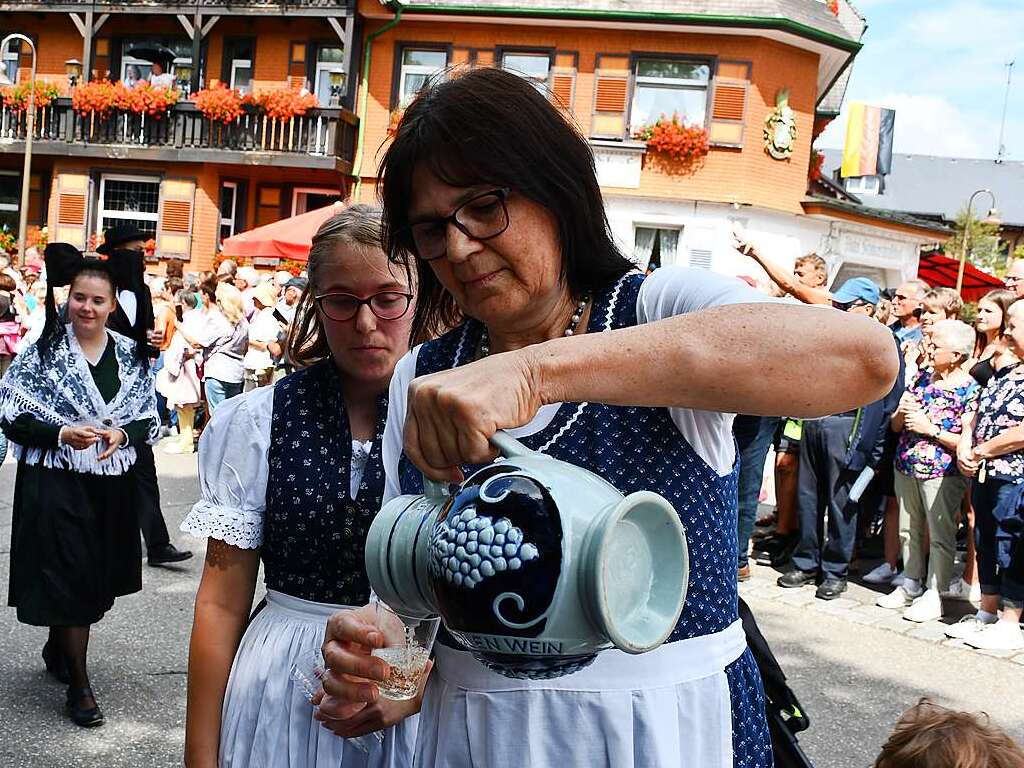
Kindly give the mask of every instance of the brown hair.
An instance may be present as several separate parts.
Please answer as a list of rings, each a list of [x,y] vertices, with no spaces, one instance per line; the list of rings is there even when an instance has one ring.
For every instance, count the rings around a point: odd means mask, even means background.
[[[938,308],[942,309],[949,319],[957,319],[963,307],[963,302],[960,296],[954,289],[946,287],[939,287],[928,290],[922,298],[922,302],[925,306]]]
[[[0,274],[0,290],[11,292],[15,290],[17,284],[13,278],[6,274]]]
[[[985,294],[977,303],[979,304],[986,301],[994,304],[1001,310],[1001,318],[998,336],[1002,337],[1005,333],[1007,321],[1007,313],[1009,308],[1018,298],[1014,292],[1003,289],[995,289]],[[977,341],[975,351],[975,355],[980,356],[984,350],[987,343],[985,334],[981,332],[977,332]]]
[[[361,249],[381,249],[381,208],[365,204],[354,204],[346,208],[323,223],[313,238],[307,265],[308,281],[297,303],[295,315],[287,342],[288,355],[297,366],[307,366],[329,357],[331,353],[316,306],[316,298],[323,284],[325,268],[340,246]]]
[[[875,768],[1024,768],[1024,750],[1003,731],[989,724],[987,716],[955,711],[935,704],[924,698],[902,716],[875,762]]]
[[[821,285],[825,285],[828,279],[827,262],[820,256],[814,253],[810,253],[796,259],[794,263],[794,270],[804,265],[809,265],[819,273],[822,279]]]

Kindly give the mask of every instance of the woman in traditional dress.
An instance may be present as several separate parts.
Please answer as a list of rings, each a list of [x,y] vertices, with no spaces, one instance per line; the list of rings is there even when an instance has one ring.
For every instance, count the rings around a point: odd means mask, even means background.
[[[324,619],[340,605],[363,605],[370,595],[363,560],[364,540],[385,488],[380,446],[387,412],[387,391],[396,361],[408,350],[412,295],[406,269],[390,263],[380,249],[380,209],[356,204],[328,220],[315,235],[309,257],[310,281],[303,294],[290,342],[291,356],[305,367],[275,384],[224,401],[199,441],[202,495],[181,528],[208,539],[207,559],[197,599],[190,651],[185,763],[192,768],[265,765],[280,768],[367,765],[366,754],[318,725],[301,689],[289,677],[290,666],[305,667],[322,642]],[[261,557],[268,594],[251,619],[250,612]],[[371,757],[369,765],[387,765],[394,750],[393,735]],[[411,712],[408,706],[394,706],[383,715],[392,724]]]
[[[381,166],[386,242],[392,258],[415,254],[420,287],[412,331],[445,325],[453,330],[414,349],[396,368],[384,441],[385,500],[421,489],[420,471],[437,480],[460,481],[468,467],[496,457],[488,438],[503,428],[531,448],[595,472],[625,494],[648,488],[672,502],[687,531],[691,578],[682,616],[666,644],[645,657],[607,650],[587,669],[552,681],[509,680],[485,668],[449,636],[440,637],[422,705],[413,765],[596,768],[768,766],[772,763],[761,681],[737,616],[736,541],[736,471],[730,412],[811,417],[848,410],[889,392],[899,367],[890,332],[869,317],[774,302],[738,280],[703,270],[664,266],[645,278],[621,255],[611,237],[588,143],[534,87],[510,72],[482,68],[426,88],[407,110]],[[358,706],[377,701],[387,664],[368,654],[382,639],[368,607],[331,616],[324,651],[329,669],[317,715],[339,733],[357,734],[383,725]]]
[[[12,529],[10,601],[22,623],[51,628],[42,654],[49,672],[68,685],[66,711],[78,726],[97,726],[104,720],[89,681],[86,659],[90,630],[113,605],[115,598],[141,590],[141,556],[133,466],[137,458],[135,446],[156,440],[159,424],[152,378],[148,375],[145,338],[131,340],[104,327],[116,304],[116,260],[86,260],[74,247],[56,242],[46,247],[47,318],[41,339],[20,353],[0,384],[0,424],[13,445],[18,462]],[[59,320],[53,298],[53,287],[70,285],[66,325]]]

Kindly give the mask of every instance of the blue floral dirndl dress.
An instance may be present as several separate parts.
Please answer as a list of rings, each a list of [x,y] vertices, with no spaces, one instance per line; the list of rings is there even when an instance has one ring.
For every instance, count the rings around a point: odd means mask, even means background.
[[[738,624],[738,598],[735,565],[738,467],[722,477],[703,460],[680,432],[667,409],[602,405],[595,403],[563,403],[549,424],[533,434],[516,437],[528,447],[596,473],[625,494],[643,490],[655,490],[675,506],[686,531],[690,560],[690,581],[683,613],[665,646],[638,657],[605,650],[591,667],[555,681],[502,681],[465,653],[450,636],[443,637],[421,714],[415,764],[433,768],[497,764],[572,767],[610,766],[720,768],[761,768],[773,765],[761,677]],[[418,350],[416,377],[472,362],[482,333],[481,323],[471,320]],[[642,275],[629,274],[594,299],[588,333],[635,326]],[[674,671],[701,653],[718,654],[720,665],[709,679],[672,686]],[[403,455],[398,466],[402,493],[421,493],[421,475]],[[615,680],[621,680],[627,694],[615,699]],[[530,733],[525,742],[514,740],[517,727]],[[733,648],[726,659],[713,646]],[[720,686],[716,688],[708,681],[717,674]],[[700,709],[713,713],[701,721]]]

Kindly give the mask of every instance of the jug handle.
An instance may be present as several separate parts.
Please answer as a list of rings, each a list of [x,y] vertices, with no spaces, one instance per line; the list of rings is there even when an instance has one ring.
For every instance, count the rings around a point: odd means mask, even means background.
[[[536,453],[504,431],[499,430],[489,439],[492,446],[499,450],[502,455],[507,458],[512,458],[518,456],[527,456]]]
[[[534,452],[506,432],[499,430],[490,438],[490,442],[505,458],[532,455]],[[443,499],[450,495],[448,483],[443,481],[434,481],[423,475],[423,483],[424,495],[430,498]]]

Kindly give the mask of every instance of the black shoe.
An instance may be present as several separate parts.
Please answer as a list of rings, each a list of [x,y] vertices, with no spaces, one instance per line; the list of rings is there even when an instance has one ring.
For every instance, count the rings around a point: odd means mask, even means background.
[[[66,685],[69,683],[69,673],[66,660],[61,652],[48,641],[44,644],[42,651],[42,656],[47,672],[58,681]]]
[[[788,562],[797,543],[797,536],[788,534],[774,534],[753,544],[753,557],[758,564],[778,567]]]
[[[65,712],[75,724],[81,727],[94,727],[102,725],[105,721],[91,688],[78,688],[68,687]],[[91,699],[92,706],[81,707],[83,699]]]
[[[786,588],[797,588],[816,583],[817,578],[817,573],[804,571],[798,569],[794,569],[780,576],[777,582],[778,586]]]
[[[832,600],[841,596],[847,589],[847,580],[829,577],[825,579],[816,591],[816,598],[824,600]]]
[[[149,548],[147,556],[147,561],[150,566],[157,566],[181,562],[194,557],[191,551],[177,549],[173,544],[168,543],[157,547]]]

